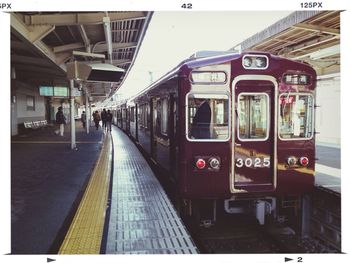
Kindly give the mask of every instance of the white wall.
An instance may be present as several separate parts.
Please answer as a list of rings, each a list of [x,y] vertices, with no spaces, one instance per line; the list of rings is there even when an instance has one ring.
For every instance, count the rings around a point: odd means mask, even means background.
[[[44,97],[40,96],[39,93],[38,87],[32,86],[20,81],[16,80],[12,80],[11,83],[11,135],[13,136],[18,134],[18,124],[21,124],[26,121],[30,121],[45,120],[45,104]],[[34,96],[35,110],[27,110],[27,96]]]
[[[34,87],[18,81],[17,80],[15,84],[16,88],[16,95],[17,113],[18,123],[22,123],[27,120],[44,120],[45,118],[45,110],[44,97],[40,96],[39,93],[38,87]],[[27,95],[30,96],[34,96],[35,106],[35,110],[27,110]]]
[[[341,138],[340,127],[341,120],[340,113],[340,76],[322,79],[321,75],[321,79],[317,81],[316,102],[319,106],[316,110],[316,131],[320,133],[316,137],[317,143],[325,143],[334,144],[340,147]]]

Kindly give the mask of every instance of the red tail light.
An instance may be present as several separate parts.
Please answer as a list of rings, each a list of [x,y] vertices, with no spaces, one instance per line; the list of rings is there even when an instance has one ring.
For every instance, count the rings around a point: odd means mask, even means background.
[[[199,169],[204,169],[206,165],[206,162],[202,159],[198,159],[196,162],[196,167]]]
[[[303,166],[307,166],[309,162],[309,161],[307,157],[301,157],[299,160],[300,164]]]

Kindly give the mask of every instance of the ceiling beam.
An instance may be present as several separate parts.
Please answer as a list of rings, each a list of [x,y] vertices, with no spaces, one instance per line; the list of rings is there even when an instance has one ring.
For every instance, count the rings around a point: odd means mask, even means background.
[[[242,42],[230,49],[230,50],[234,50],[239,48],[243,51],[255,46],[256,45],[267,40],[268,39],[275,36],[283,31],[288,29],[295,24],[300,23],[312,17],[321,13],[323,11],[297,11],[284,18],[278,21],[272,25],[257,33]]]
[[[88,13],[63,13],[47,14],[25,15],[25,23],[28,25],[47,25],[66,26],[71,25],[94,24],[103,24],[103,17],[105,17],[105,12],[92,12]],[[108,13],[111,22],[127,20],[142,19],[146,18],[144,12],[135,12],[126,12]]]
[[[137,46],[137,42],[129,42],[125,43],[112,43],[112,49],[115,50],[130,48],[136,48]],[[100,44],[96,44],[93,48],[93,52],[94,52],[98,53],[107,51],[107,44],[105,43],[98,43]]]
[[[293,59],[301,59],[303,58],[310,57],[311,60],[319,60],[325,58],[334,56],[338,56],[340,53],[340,44],[336,44],[334,45],[320,49],[319,48],[317,49],[310,50],[306,53],[292,58]]]
[[[32,43],[39,41],[55,29],[55,25],[37,26],[26,26],[22,21],[19,16],[13,13],[11,15],[11,27],[13,28],[23,36],[27,39],[26,40]]]
[[[65,76],[64,74],[60,74],[55,70],[51,68],[43,66],[22,64],[17,64],[15,67],[17,72],[18,71],[33,73],[39,73],[43,75],[48,74],[58,76]]]
[[[292,56],[291,53],[293,53],[304,50],[305,49],[309,49],[312,47],[320,45],[327,42],[335,40],[339,38],[338,36],[325,36],[313,40],[307,41],[301,44],[297,45],[294,46],[290,48],[286,48],[282,55],[285,56]]]
[[[36,49],[42,57],[46,58],[53,63],[53,65],[57,66],[57,68],[66,72],[66,66],[63,64],[58,65],[57,62],[55,54],[48,46],[41,41],[41,39],[46,33],[50,33],[47,31],[43,30],[43,28],[39,28],[37,32],[33,35],[32,33],[33,27],[28,27],[24,24],[20,18],[20,17],[13,13],[11,13],[11,27],[16,33],[19,37],[32,44],[32,46],[36,48]],[[49,26],[44,28],[49,29]]]
[[[78,28],[79,31],[82,38],[84,42],[85,48],[86,50],[85,51],[89,53],[91,53],[91,49],[90,40],[87,35],[85,29],[83,25],[79,25]]]
[[[112,64],[116,66],[119,65],[127,64],[132,62],[132,60],[130,59],[122,59],[120,60],[112,60]]]
[[[70,44],[64,45],[53,47],[53,52],[56,53],[63,52],[67,51],[74,50],[78,49],[83,48],[85,47],[83,43],[74,43]]]
[[[11,55],[11,63],[22,64],[26,64],[42,66],[49,65],[51,64],[45,59],[37,57],[30,56],[16,55]]]
[[[292,28],[305,30],[308,31],[323,33],[332,35],[336,36],[340,36],[340,31],[341,30],[332,28],[321,26],[316,25],[301,23],[300,23],[293,26],[292,27]]]

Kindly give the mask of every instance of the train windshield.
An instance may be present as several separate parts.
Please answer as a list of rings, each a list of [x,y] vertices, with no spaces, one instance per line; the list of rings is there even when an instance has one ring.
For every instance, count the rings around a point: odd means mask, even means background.
[[[229,99],[228,95],[200,94],[189,94],[187,103],[188,107],[187,126],[187,131],[188,139],[193,140],[227,140],[229,137]]]
[[[280,106],[279,127],[279,137],[282,139],[309,139],[313,137],[313,111],[314,107],[313,96],[309,94],[302,94],[291,93],[287,94],[281,94],[279,101]]]

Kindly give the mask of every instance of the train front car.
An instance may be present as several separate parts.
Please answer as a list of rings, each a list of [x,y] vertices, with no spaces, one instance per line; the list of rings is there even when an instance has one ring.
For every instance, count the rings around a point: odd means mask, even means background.
[[[182,68],[179,93],[179,118],[186,121],[180,127],[179,162],[180,166],[179,181],[180,194],[185,198],[186,209],[190,214],[196,212],[201,220],[209,223],[216,220],[216,210],[223,205],[227,213],[250,213],[255,214],[260,223],[264,224],[266,214],[277,216],[276,207],[282,207],[288,202],[293,204],[293,210],[298,208],[301,195],[312,190],[314,182],[315,148],[314,125],[315,85],[316,75],[314,70],[308,65],[263,53],[254,53],[226,55],[208,58],[199,58],[186,63]]]

